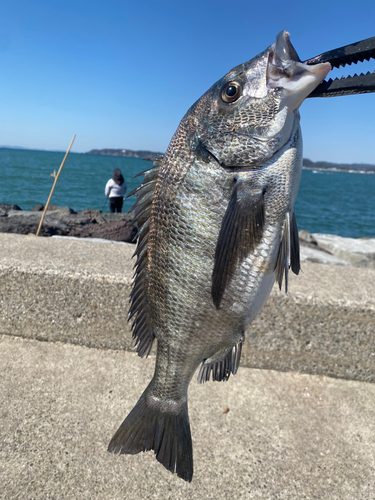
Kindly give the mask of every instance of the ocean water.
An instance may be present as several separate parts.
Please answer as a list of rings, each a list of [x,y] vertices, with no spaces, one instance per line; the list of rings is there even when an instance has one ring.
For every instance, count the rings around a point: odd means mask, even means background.
[[[375,175],[338,172],[316,172],[304,169],[295,209],[299,229],[306,229],[312,232],[335,234],[345,237],[375,237]],[[142,182],[143,177],[133,176],[151,167],[151,163],[140,159],[90,155],[70,153],[59,178],[51,203],[60,206],[68,206],[76,210],[88,208],[109,212],[108,201],[104,194],[104,188],[107,180],[112,177],[113,168],[120,168],[128,185],[128,193]],[[0,148],[0,203],[17,204],[24,210],[29,210],[38,204],[45,204],[54,180],[50,174],[58,170],[65,153]],[[135,202],[135,196],[124,201],[123,211],[128,211]]]
[[[109,209],[108,200],[104,194],[105,185],[112,176],[114,168],[120,168],[127,183],[127,194],[142,182],[143,176],[134,178],[136,174],[151,168],[152,163],[139,159],[104,156],[70,153],[60,174],[52,199],[51,204],[59,206],[67,206],[78,211],[88,208],[101,210],[108,213]],[[51,175],[55,170],[57,172],[66,153],[0,148],[0,203],[13,203],[18,205],[24,210],[30,210],[37,204],[45,205],[54,181]],[[134,203],[136,198],[132,197],[124,201],[123,212],[128,211]]]

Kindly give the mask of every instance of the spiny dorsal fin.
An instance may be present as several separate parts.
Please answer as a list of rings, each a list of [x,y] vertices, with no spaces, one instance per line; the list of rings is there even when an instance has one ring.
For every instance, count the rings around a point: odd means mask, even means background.
[[[280,290],[281,290],[283,278],[285,273],[285,292],[288,293],[288,274],[290,267],[297,276],[300,270],[300,252],[298,230],[294,211],[291,214],[287,213],[284,225],[282,237],[280,244],[278,256],[275,268],[276,276],[276,281],[278,282]]]
[[[129,320],[135,316],[132,326],[137,352],[140,357],[148,356],[150,352],[154,338],[149,319],[146,295],[145,292],[145,282],[147,279],[147,266],[148,254],[147,250],[149,229],[149,223],[151,212],[151,207],[160,165],[160,161],[156,161],[151,169],[142,173],[145,175],[144,181],[140,186],[131,192],[128,196],[135,194],[137,195],[137,200],[131,210],[134,214],[134,220],[140,229],[138,235],[138,242],[136,250],[134,254],[137,257],[135,277],[130,298],[131,305],[129,311]]]
[[[250,190],[242,179],[237,179],[226,211],[222,222],[215,253],[215,259],[212,277],[212,288],[211,292],[214,304],[218,310],[226,287],[233,275],[238,262],[244,260],[255,248],[260,241],[263,233],[264,219],[264,205],[263,192],[259,190]]]

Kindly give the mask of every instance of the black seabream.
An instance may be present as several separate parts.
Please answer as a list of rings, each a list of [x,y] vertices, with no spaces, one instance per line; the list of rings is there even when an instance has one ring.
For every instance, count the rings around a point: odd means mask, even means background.
[[[208,90],[189,110],[181,122],[166,152],[145,175],[143,184],[135,190],[137,197],[134,212],[140,229],[137,248],[136,275],[131,296],[130,312],[139,356],[147,356],[156,337],[157,355],[154,375],[138,402],[114,435],[109,445],[109,451],[126,455],[154,449],[157,460],[186,481],[191,481],[193,474],[193,457],[186,391],[195,372],[200,365],[198,382],[226,380],[237,371],[246,326],[255,318],[267,299],[275,280],[281,285],[284,279],[287,291],[289,269],[298,274],[300,268],[298,234],[293,208],[299,185],[302,166],[302,144],[299,109],[303,101],[324,79],[332,67],[329,62],[311,65],[302,63],[290,42],[288,33],[282,30],[273,45],[251,60],[234,68]]]

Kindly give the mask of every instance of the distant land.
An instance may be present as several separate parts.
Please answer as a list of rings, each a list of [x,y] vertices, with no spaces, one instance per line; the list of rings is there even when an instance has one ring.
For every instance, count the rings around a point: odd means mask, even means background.
[[[308,170],[327,171],[358,173],[366,173],[375,174],[375,165],[369,164],[359,164],[355,163],[351,164],[343,164],[320,161],[314,162],[308,159],[303,159],[303,168]],[[137,151],[126,149],[105,149],[92,149],[85,154],[112,156],[147,159],[150,158],[154,159],[163,154],[159,152],[154,152],[146,150],[141,150]]]
[[[124,157],[133,158],[148,159],[150,158],[155,159],[163,154],[159,152],[154,152],[146,150],[139,150],[137,151],[125,149],[94,149],[87,152],[86,154],[98,155],[111,156]]]
[[[303,169],[317,171],[324,171],[343,172],[369,174],[375,174],[375,165],[373,164],[356,163],[348,164],[335,163],[322,161],[318,161],[314,162],[309,159],[303,158]],[[163,155],[164,153],[147,150],[112,149],[108,148],[102,149],[93,149],[85,153],[77,153],[80,154],[85,154],[122,157],[145,159],[155,159]],[[19,146],[0,145],[1,149],[33,150]],[[65,152],[55,150],[51,152]],[[50,151],[48,150],[37,150],[40,151]]]
[[[375,165],[369,164],[359,164],[355,163],[351,164],[342,164],[320,161],[314,162],[308,159],[303,159],[303,168],[309,170],[324,171],[345,172],[354,173],[358,173],[375,174]]]
[[[36,149],[25,147],[18,146],[0,145],[0,149],[10,149],[14,150],[31,151],[50,152],[66,153],[65,152],[65,150],[52,150],[40,149]],[[73,153],[72,150],[71,153]]]
[[[13,146],[5,145],[1,145],[0,148],[5,149],[18,149],[23,150],[28,149],[20,146]]]

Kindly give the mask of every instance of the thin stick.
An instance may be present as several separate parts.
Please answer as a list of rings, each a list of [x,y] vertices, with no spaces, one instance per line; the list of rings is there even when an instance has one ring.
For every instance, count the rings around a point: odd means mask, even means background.
[[[57,174],[56,174],[54,182],[49,196],[40,221],[38,229],[36,233],[36,236],[38,236],[41,229],[46,212],[48,208],[59,176],[66,160],[72,146],[76,136],[75,134],[73,137],[66,153],[61,164]]]

